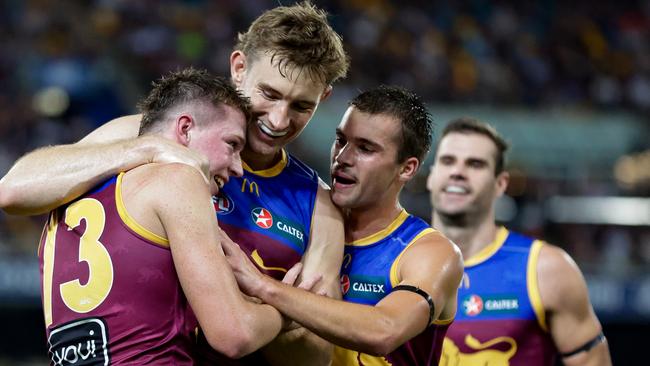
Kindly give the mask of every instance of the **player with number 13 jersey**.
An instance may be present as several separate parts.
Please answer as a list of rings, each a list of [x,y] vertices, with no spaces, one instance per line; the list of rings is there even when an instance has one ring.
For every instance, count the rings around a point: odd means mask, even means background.
[[[39,258],[42,281],[42,295],[50,359],[53,365],[73,365],[162,364],[187,365],[193,362],[188,350],[194,342],[194,331],[197,326],[197,321],[184,295],[176,274],[168,241],[138,225],[126,212],[120,191],[122,174],[76,200],[51,212],[43,232],[39,249]]]

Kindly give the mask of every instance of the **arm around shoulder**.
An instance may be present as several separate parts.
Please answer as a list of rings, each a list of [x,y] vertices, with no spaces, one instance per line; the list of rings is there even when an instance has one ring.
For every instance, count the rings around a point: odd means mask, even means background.
[[[139,125],[137,116],[129,116],[114,120],[98,128],[76,144],[50,146],[37,149],[20,158],[0,181],[0,207],[10,214],[23,215],[32,215],[44,213],[79,196],[110,175],[118,173],[121,167],[133,167],[133,163],[129,164],[123,160],[133,160],[135,156],[126,152],[132,151],[130,146],[106,144],[109,142],[137,136]]]
[[[0,182],[0,207],[10,214],[23,215],[33,215],[45,213],[78,197],[106,179],[121,172],[149,162],[181,162],[194,167],[207,176],[208,162],[204,156],[166,139],[156,136],[145,136],[134,138],[138,135],[140,115],[134,115],[115,119],[102,126],[75,144],[51,146],[35,150],[19,159]]]
[[[571,257],[562,249],[552,245],[544,244],[540,251],[537,267],[538,285],[543,306],[546,313],[550,332],[555,344],[561,354],[572,354],[563,358],[563,363],[568,366],[589,365],[611,365],[611,361],[607,341],[598,337],[602,331],[601,325],[593,310],[589,298],[587,286],[581,271]]]

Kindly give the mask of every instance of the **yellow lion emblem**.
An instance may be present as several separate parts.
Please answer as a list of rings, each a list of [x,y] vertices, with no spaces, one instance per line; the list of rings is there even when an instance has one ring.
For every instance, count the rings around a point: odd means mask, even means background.
[[[514,339],[509,337],[498,337],[482,343],[469,334],[465,338],[465,344],[469,347],[478,351],[471,353],[462,353],[452,340],[446,337],[444,341],[439,366],[468,366],[472,365],[493,366],[509,366],[509,359],[513,357],[517,350],[517,345]],[[501,342],[509,343],[510,347],[507,351],[501,351],[494,349],[485,349]]]

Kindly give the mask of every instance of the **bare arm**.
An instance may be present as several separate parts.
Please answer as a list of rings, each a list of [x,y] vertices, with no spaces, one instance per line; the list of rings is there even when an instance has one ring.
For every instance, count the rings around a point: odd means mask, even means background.
[[[317,195],[313,218],[311,237],[306,253],[303,257],[303,268],[299,280],[310,279],[319,276],[323,277],[312,292],[325,293],[331,298],[340,299],[339,273],[343,254],[344,238],[342,217],[339,211],[330,200],[329,191],[325,184],[321,182]],[[271,364],[284,365],[289,363],[293,365],[328,365],[331,361],[333,347],[329,342],[302,327],[282,333],[263,350],[265,357]]]
[[[541,250],[537,269],[538,275],[538,284],[543,305],[548,315],[548,323],[552,337],[560,353],[572,352],[596,337],[603,330],[591,306],[585,281],[579,269],[573,260],[560,248],[550,245],[544,245]],[[561,359],[566,366],[579,366],[596,365],[600,366],[611,365],[611,361],[607,341],[598,344],[589,350]]]
[[[0,181],[0,207],[10,214],[25,215],[32,215],[44,213],[76,198],[110,176],[148,162],[185,162],[203,170],[207,164],[203,157],[167,140],[152,136],[136,138],[139,128],[140,115],[132,115],[113,120],[100,127],[75,144],[51,146],[38,149],[20,158]]]
[[[254,303],[246,300],[240,292],[232,272],[229,267],[220,245],[221,239],[208,187],[198,172],[194,169],[182,164],[164,164],[157,169],[152,189],[147,188],[147,194],[151,199],[169,241],[175,266],[184,292],[200,324],[211,347],[231,358],[238,358],[258,349],[276,337],[282,326],[282,318],[278,311],[268,305]],[[173,199],[160,199],[160,197],[173,197]]]
[[[241,251],[236,252],[230,243],[223,243],[241,286],[320,336],[337,345],[375,355],[385,355],[424,330],[429,318],[429,307],[427,301],[419,295],[405,291],[393,291],[374,306],[370,306],[344,302],[321,296],[285,285],[265,276],[261,276],[253,266],[238,258],[243,256]],[[448,240],[435,233],[425,235],[409,248],[403,256],[398,269],[402,283],[417,286],[432,296],[435,306],[434,320],[443,314],[448,316],[450,307],[455,306],[456,291],[462,275],[462,261],[460,253]]]

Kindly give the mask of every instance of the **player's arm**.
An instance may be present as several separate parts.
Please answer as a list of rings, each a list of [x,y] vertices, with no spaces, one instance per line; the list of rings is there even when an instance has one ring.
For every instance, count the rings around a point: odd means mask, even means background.
[[[336,299],[341,299],[339,277],[339,273],[342,260],[344,242],[343,221],[340,212],[331,201],[328,187],[321,181],[317,194],[313,217],[312,229],[308,246],[302,261],[303,267],[299,280],[315,278],[321,275],[321,279],[316,285],[312,292],[323,294]],[[327,365],[331,362],[332,346],[329,342],[301,327],[282,333],[264,349],[265,358],[273,364],[282,365],[290,363],[294,365]]]
[[[579,269],[573,260],[560,248],[545,244],[540,252],[537,270],[540,296],[548,317],[548,325],[553,339],[562,357],[563,363],[568,366],[605,365],[612,365],[607,342],[602,333],[602,328],[591,306],[585,281]]]
[[[229,242],[224,247],[235,270],[240,286],[320,336],[337,345],[375,355],[385,355],[424,330],[428,325],[431,308],[428,301],[421,295],[410,291],[393,291],[374,306],[363,305],[339,301],[287,286],[275,280],[261,276],[253,266],[240,259],[242,253],[235,251]],[[398,273],[402,284],[418,287],[432,297],[433,307],[432,321],[438,319],[452,300],[455,307],[456,291],[462,275],[462,260],[459,250],[445,238],[435,232],[422,237],[405,252],[399,264]]]
[[[152,199],[154,207],[169,240],[175,267],[183,290],[211,347],[231,358],[238,358],[256,350],[276,337],[282,326],[282,318],[278,311],[268,305],[254,303],[246,300],[240,291],[223,253],[220,243],[221,238],[208,187],[198,171],[184,164],[164,164],[157,169],[153,191],[146,192]]]
[[[178,161],[187,163],[201,169],[205,169],[205,158],[169,141],[153,136],[137,138],[141,115],[132,115],[113,120],[103,125],[78,142],[73,144],[44,147],[31,152],[20,158],[0,181],[0,207],[10,214],[25,215],[32,215],[44,213],[76,198],[96,185],[111,176],[147,162],[171,162]]]

